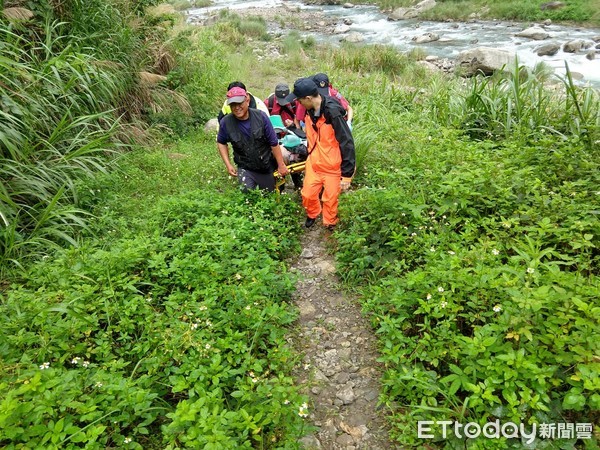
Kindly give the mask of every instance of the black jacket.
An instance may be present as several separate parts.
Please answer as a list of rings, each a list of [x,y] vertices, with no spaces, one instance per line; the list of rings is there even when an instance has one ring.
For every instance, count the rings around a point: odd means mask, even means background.
[[[235,164],[240,168],[260,173],[267,173],[272,172],[277,166],[271,147],[264,132],[264,125],[263,112],[255,109],[249,108],[251,137],[246,137],[240,130],[238,124],[238,119],[232,114],[225,115],[222,120],[232,145]]]

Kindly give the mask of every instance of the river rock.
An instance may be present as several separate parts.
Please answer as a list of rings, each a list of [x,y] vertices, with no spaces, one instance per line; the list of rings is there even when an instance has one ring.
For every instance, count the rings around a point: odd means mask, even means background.
[[[567,53],[575,53],[583,49],[588,48],[585,41],[581,39],[574,39],[564,43],[563,47],[563,51]]]
[[[547,2],[540,5],[540,9],[543,10],[552,10],[559,9],[565,6],[566,5],[562,2],[558,1],[553,1],[551,2]]]
[[[560,49],[560,44],[556,43],[548,43],[536,48],[535,51],[538,56],[553,56],[557,54]]]
[[[364,36],[359,32],[355,31],[347,34],[347,36],[343,37],[342,40],[348,42],[354,43],[358,43],[364,41]]]
[[[418,12],[413,8],[407,8],[401,7],[396,9],[388,16],[388,20],[398,21],[399,20],[406,20],[415,18],[418,16]]]
[[[334,32],[336,34],[342,34],[347,33],[350,29],[349,25],[341,24],[335,27]]]
[[[549,33],[541,27],[537,26],[533,26],[522,31],[516,34],[517,37],[523,37],[536,40],[543,40],[549,38]]]
[[[351,435],[346,434],[345,434],[338,436],[335,442],[341,446],[347,447],[353,444],[354,440]]]
[[[206,132],[210,132],[217,131],[219,127],[219,123],[217,119],[215,118],[214,118],[207,121],[204,127],[204,131]]]
[[[417,44],[422,44],[436,41],[440,39],[439,37],[440,36],[435,33],[433,33],[429,32],[431,33],[426,33],[420,36],[412,38],[412,41]]]
[[[345,405],[351,404],[355,399],[356,398],[352,386],[346,386],[336,393],[336,397],[342,401]]]
[[[301,445],[301,449],[302,448],[306,450],[313,450],[322,449],[321,444],[319,440],[313,435],[309,435],[302,438],[298,441]]]
[[[343,8],[349,9],[354,8],[354,4],[350,3],[345,3],[344,5],[343,3]]]
[[[415,63],[422,66],[426,69],[431,72],[436,72],[438,69],[438,67],[434,64],[431,62],[423,60],[419,61],[418,61]]]
[[[586,54],[586,58],[589,60],[594,60],[596,56],[596,54],[595,50],[589,50]]]
[[[486,75],[490,75],[499,70],[511,70],[515,63],[516,55],[514,52],[500,49],[485,47],[476,48],[464,51],[459,54],[456,60],[456,64],[461,67],[462,72],[464,76],[472,76],[480,72]]]
[[[436,0],[423,0],[413,7],[421,12],[434,8],[436,5]]]

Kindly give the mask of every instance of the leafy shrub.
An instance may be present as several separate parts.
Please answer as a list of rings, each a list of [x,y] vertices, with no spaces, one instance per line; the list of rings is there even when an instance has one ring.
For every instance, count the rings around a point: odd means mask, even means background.
[[[345,230],[337,234],[339,274],[348,282],[362,286],[365,305],[382,340],[382,361],[388,367],[383,381],[387,401],[393,411],[394,436],[401,445],[421,445],[416,428],[417,420],[452,420],[484,424],[495,419],[519,423],[596,422],[600,388],[596,373],[598,369],[598,280],[600,223],[595,212],[599,207],[597,149],[576,138],[561,142],[548,135],[527,146],[518,141],[473,141],[457,132],[421,123],[417,116],[430,105],[427,100],[390,113],[371,103],[362,104],[378,117],[376,147],[368,152],[358,181],[367,186],[343,198],[340,209]],[[475,448],[521,448],[521,442],[481,440],[467,443]],[[468,444],[452,439],[434,443],[446,449]],[[356,139],[360,142],[362,129],[357,126]],[[573,440],[556,443],[565,446],[574,445]],[[389,86],[372,86],[375,93]],[[533,445],[540,448],[544,443],[537,440]],[[397,123],[412,124],[402,128]]]
[[[284,445],[302,426],[297,411],[301,400],[288,373],[293,359],[284,340],[285,326],[295,319],[295,312],[287,301],[293,285],[281,260],[295,249],[296,205],[271,197],[234,195],[194,192],[159,202],[149,215],[155,219],[146,224],[147,233],[125,234],[114,240],[110,248],[72,249],[32,268],[28,283],[3,292],[0,332],[2,363],[0,418],[0,442],[3,447],[86,448],[165,448],[188,447],[223,448]]]

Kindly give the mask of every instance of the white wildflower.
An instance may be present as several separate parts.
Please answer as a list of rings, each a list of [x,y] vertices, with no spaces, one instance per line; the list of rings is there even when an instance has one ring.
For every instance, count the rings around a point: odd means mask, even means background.
[[[529,274],[533,274],[535,271],[535,269],[530,267],[528,267],[526,271]]]
[[[500,252],[498,251],[500,250],[494,249],[492,251],[493,256],[494,255],[499,255]]]
[[[499,305],[496,305],[493,307],[493,311],[496,312],[496,313],[501,311],[502,309],[503,308]]]
[[[428,299],[426,300],[430,300],[432,298],[432,294],[428,293],[426,298]]]
[[[442,293],[444,292],[444,288],[440,286],[439,288],[438,286],[438,292]]]
[[[446,301],[442,301],[440,304],[441,309],[442,308],[446,308],[447,307],[447,303]]]
[[[43,363],[39,366],[40,370],[42,370],[49,369],[50,365],[50,363],[49,362],[45,362]]]

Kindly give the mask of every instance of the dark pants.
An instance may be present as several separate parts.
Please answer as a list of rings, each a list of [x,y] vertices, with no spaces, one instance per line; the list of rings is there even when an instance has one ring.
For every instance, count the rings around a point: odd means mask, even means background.
[[[272,172],[270,173],[260,173],[248,170],[249,169],[242,169],[238,168],[238,180],[241,185],[242,190],[245,191],[255,189],[263,189],[269,191],[274,191],[275,187],[275,180]]]

